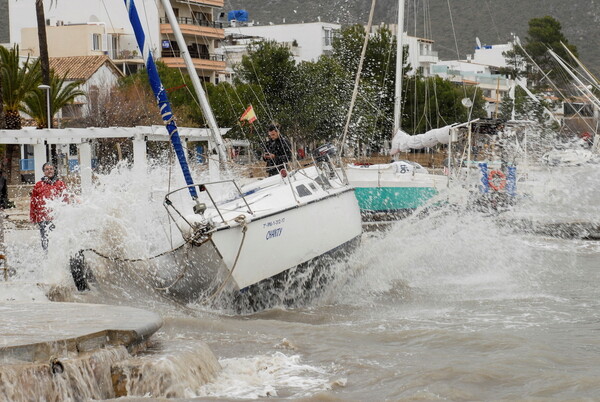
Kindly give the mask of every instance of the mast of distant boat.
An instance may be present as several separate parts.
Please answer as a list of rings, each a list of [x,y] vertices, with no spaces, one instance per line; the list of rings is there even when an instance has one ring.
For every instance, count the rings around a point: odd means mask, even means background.
[[[404,0],[399,0],[398,5],[397,37],[396,68],[395,94],[394,109],[394,123],[392,135],[394,135],[401,127],[401,104],[402,82],[403,54],[403,36],[404,14],[404,7],[405,5]]]

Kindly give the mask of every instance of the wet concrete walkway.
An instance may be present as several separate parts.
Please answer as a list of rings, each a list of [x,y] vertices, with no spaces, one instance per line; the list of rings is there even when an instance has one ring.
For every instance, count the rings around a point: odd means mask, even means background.
[[[26,362],[47,362],[54,357],[59,358],[99,349],[111,345],[121,345],[130,348],[145,341],[162,326],[162,319],[155,313],[130,307],[75,303],[42,302],[38,303],[22,302],[0,302],[0,364]]]

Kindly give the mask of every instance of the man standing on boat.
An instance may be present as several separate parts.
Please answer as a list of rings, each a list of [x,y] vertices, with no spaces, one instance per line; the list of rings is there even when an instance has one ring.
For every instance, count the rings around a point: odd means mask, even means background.
[[[285,169],[285,164],[291,161],[291,148],[289,143],[280,133],[279,127],[275,123],[268,126],[268,133],[269,139],[265,146],[266,152],[263,156],[263,160],[265,160],[267,164],[267,174],[270,176],[277,175],[281,170]]]
[[[54,227],[50,213],[46,206],[46,201],[62,197],[67,201],[66,186],[64,182],[58,178],[54,165],[48,162],[43,165],[43,171],[44,175],[41,180],[36,183],[31,194],[30,209],[30,218],[31,222],[38,224],[40,231],[42,247],[46,252],[48,245],[48,234]]]

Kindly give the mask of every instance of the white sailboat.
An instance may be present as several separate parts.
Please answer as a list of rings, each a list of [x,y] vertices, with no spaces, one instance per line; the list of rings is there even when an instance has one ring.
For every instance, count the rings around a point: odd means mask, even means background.
[[[431,198],[447,187],[448,183],[448,177],[444,175],[432,174],[415,162],[403,161],[397,161],[392,163],[371,165],[363,165],[349,164],[346,168],[346,174],[351,185],[355,187],[355,192],[364,219],[370,219],[382,216],[389,217],[402,217],[421,206]],[[415,141],[419,136],[409,136],[400,129],[401,115],[402,59],[402,42],[404,14],[404,1],[400,0],[398,6],[398,18],[396,60],[396,72],[394,126],[393,132],[397,133],[394,138],[392,151],[405,151],[434,145],[439,142],[448,144],[450,138],[449,127],[436,130],[432,137],[437,140],[432,144],[428,141],[423,142]],[[406,141],[406,137],[410,137],[413,141]]]
[[[203,297],[214,297],[225,289],[237,291],[276,277],[295,267],[308,264],[324,256],[357,243],[362,233],[360,211],[352,189],[333,168],[331,157],[335,151],[326,147],[312,166],[263,179],[245,186],[238,185],[235,180],[195,183],[186,176],[186,164],[181,164],[188,185],[166,195],[164,204],[185,241],[173,251],[154,259],[152,266],[136,271],[158,288],[165,290],[180,300],[191,301]],[[213,140],[221,155],[225,155],[216,122],[198,78],[169,0],[161,0],[187,66],[189,74],[194,80],[197,94],[214,136]],[[133,1],[124,0],[139,44],[143,52],[149,74],[156,71]],[[168,128],[173,122],[168,103],[160,100],[166,97],[162,84],[151,83],[153,79],[159,80],[157,73],[150,81]],[[177,137],[175,126],[173,137]]]

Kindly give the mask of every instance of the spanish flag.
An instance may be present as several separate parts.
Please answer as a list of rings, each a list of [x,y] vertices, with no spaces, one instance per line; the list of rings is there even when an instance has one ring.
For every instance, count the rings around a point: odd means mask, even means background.
[[[240,121],[244,122],[245,121],[249,122],[251,125],[255,120],[256,122],[257,118],[252,106],[251,104],[245,111],[241,117],[240,116]]]

